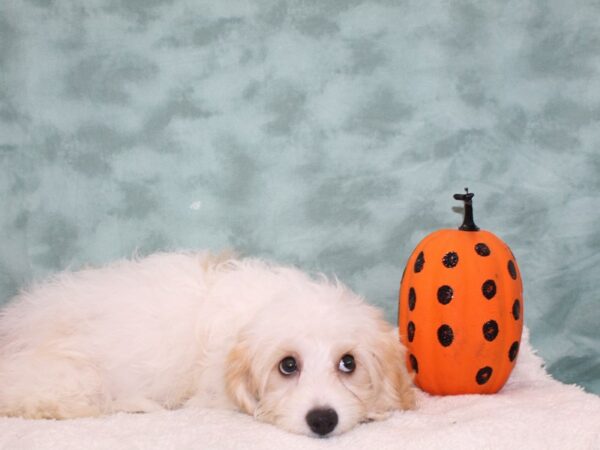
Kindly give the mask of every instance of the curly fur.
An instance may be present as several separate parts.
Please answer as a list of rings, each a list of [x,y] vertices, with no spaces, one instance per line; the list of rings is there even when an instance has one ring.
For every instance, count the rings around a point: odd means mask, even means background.
[[[117,262],[102,268],[60,274],[20,294],[0,312],[0,415],[62,419],[109,414],[116,412],[145,412],[189,406],[237,409],[296,433],[313,434],[305,416],[313,408],[332,408],[340,418],[332,434],[344,432],[360,422],[384,418],[393,410],[414,407],[412,384],[404,366],[403,350],[394,329],[382,319],[381,313],[337,282],[312,278],[294,268],[277,266],[258,260],[203,253],[160,253],[138,260]],[[293,355],[301,366],[295,376],[284,376],[277,369],[282,358]],[[344,354],[353,354],[357,369],[351,374],[339,372],[337,363]]]

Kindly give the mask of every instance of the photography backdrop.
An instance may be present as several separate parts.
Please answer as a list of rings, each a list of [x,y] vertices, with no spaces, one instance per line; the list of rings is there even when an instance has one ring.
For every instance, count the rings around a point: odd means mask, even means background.
[[[386,311],[389,321],[396,322],[398,286],[403,267],[414,246],[432,230],[458,226],[462,220],[452,195],[467,186],[475,193],[475,222],[509,243],[520,265],[525,287],[525,322],[531,331],[531,340],[556,378],[600,393],[600,3],[596,1],[345,1],[7,0],[0,4],[0,302],[5,302],[23,286],[55,272],[163,250],[236,248],[241,252],[336,276]]]

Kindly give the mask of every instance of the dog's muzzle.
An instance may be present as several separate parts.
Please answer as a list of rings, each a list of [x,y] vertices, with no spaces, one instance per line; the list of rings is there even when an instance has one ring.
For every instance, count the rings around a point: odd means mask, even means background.
[[[315,433],[321,436],[325,436],[335,429],[338,423],[338,416],[335,410],[328,408],[315,408],[308,412],[306,416],[306,420],[311,430]]]

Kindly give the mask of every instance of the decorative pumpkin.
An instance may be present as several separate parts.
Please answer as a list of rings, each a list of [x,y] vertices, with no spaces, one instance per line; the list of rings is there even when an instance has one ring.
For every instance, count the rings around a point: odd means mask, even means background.
[[[407,367],[415,376],[415,383],[423,390],[436,395],[479,393],[486,394],[498,392],[507,380],[516,362],[523,325],[523,304],[521,275],[513,254],[504,242],[488,231],[480,231],[473,221],[472,199],[474,195],[466,190],[466,194],[455,194],[455,199],[464,201],[464,222],[459,229],[443,229],[431,233],[420,242],[408,260],[402,279],[399,298],[399,328],[401,339],[407,348]]]

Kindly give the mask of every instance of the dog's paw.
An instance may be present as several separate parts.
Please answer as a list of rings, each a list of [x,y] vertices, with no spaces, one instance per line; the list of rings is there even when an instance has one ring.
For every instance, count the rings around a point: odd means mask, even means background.
[[[125,398],[114,401],[112,408],[113,412],[136,413],[148,413],[160,411],[164,410],[163,406],[156,402],[152,400],[145,398]]]
[[[389,410],[390,411],[376,411],[368,413],[364,421],[366,423],[375,421],[379,421],[387,419],[393,414],[393,411]]]

